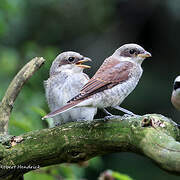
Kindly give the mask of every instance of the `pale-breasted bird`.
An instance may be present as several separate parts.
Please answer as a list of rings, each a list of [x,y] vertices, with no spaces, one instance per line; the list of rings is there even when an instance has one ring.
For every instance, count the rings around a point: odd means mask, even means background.
[[[88,82],[89,78],[87,74],[83,73],[83,69],[86,68],[90,68],[90,66],[85,65],[81,64],[88,61],[91,61],[91,59],[83,56],[76,52],[68,51],[69,52],[64,52],[58,55],[54,61],[53,62],[50,69],[50,76],[48,80],[44,81],[45,92],[48,105],[51,111],[54,111],[62,107],[67,104],[67,102],[75,96],[80,93],[81,88]],[[58,125],[71,121],[85,120],[92,121],[97,111],[97,108],[93,107],[81,107],[79,108],[75,108],[68,111],[53,118],[54,125]]]
[[[116,50],[111,56],[107,58],[92,78],[88,82],[88,83],[84,85],[79,94],[73,98],[63,107],[59,108],[59,109],[44,116],[44,118],[53,117],[59,114],[67,111],[75,107],[96,107],[100,108],[113,107],[117,109],[122,110],[119,106],[123,101],[134,89],[138,83],[143,71],[141,65],[144,59],[151,56],[151,54],[143,49],[142,47],[136,44],[125,44]]]
[[[171,98],[171,101],[173,105],[176,109],[180,111],[180,76],[177,76],[174,82],[173,86],[173,90]]]

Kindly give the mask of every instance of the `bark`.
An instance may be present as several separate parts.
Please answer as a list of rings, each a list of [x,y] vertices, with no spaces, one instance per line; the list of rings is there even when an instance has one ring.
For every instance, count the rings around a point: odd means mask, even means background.
[[[134,152],[148,157],[166,171],[178,174],[180,175],[180,143],[178,142],[180,139],[180,132],[178,126],[171,120],[161,115],[155,114],[151,114],[147,115],[134,117],[121,117],[117,119],[106,120],[95,120],[92,122],[75,122],[66,124],[59,127],[44,129],[31,132],[15,137],[10,136],[8,137],[4,135],[1,141],[0,156],[0,162],[1,166],[0,171],[0,177],[4,179],[12,179],[25,173],[32,170],[31,167],[36,168],[62,163],[75,163],[84,161],[96,156],[104,155],[109,153],[120,152]]]

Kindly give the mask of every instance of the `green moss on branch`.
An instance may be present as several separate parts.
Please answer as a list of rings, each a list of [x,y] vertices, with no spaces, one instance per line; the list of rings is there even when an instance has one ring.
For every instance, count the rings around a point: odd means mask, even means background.
[[[96,156],[117,152],[133,152],[141,154],[150,158],[162,168],[167,171],[180,174],[180,143],[176,140],[180,140],[180,133],[178,128],[175,123],[162,115],[152,114],[149,115],[126,118],[115,119],[107,121],[101,120],[96,120],[90,123],[84,122],[76,122],[63,125],[59,127],[30,132],[21,136],[11,138],[4,143],[5,145],[1,145],[0,155],[1,153],[0,164],[4,166],[16,166],[20,165],[42,167],[49,165],[68,162],[69,163],[74,163],[84,161]],[[20,170],[15,168],[13,171],[6,170],[0,171],[0,177],[9,177],[10,173],[18,175],[31,170],[31,169]],[[7,144],[13,145],[10,148]]]

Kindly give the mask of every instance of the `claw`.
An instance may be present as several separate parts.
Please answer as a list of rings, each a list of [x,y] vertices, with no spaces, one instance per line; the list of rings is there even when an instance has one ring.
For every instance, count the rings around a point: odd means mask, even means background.
[[[125,114],[121,117],[126,118],[130,118],[135,117],[133,118],[137,117],[140,117],[140,115],[132,114]]]
[[[112,116],[105,116],[104,119],[106,120],[117,119],[122,118],[122,116],[114,115],[110,115]]]

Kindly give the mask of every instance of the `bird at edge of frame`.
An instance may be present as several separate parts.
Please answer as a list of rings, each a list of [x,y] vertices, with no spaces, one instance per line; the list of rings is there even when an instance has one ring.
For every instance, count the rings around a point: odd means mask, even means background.
[[[174,81],[172,94],[171,97],[171,101],[173,106],[179,111],[180,111],[180,75],[176,77]],[[178,128],[180,128],[180,124],[177,124]]]
[[[51,111],[54,111],[66,105],[69,100],[78,94],[83,86],[88,82],[89,78],[87,74],[83,73],[84,68],[90,68],[90,66],[82,64],[89,61],[91,61],[91,59],[87,57],[85,57],[80,54],[76,52],[71,51],[67,51],[60,54],[56,57],[51,66],[50,71],[50,77],[45,81],[44,82],[45,93],[48,105]],[[68,122],[75,121],[92,121],[94,117],[94,116],[97,112],[97,108],[95,107],[78,107],[53,117],[53,121],[52,126],[57,126]]]
[[[104,109],[107,114],[110,119],[116,117],[109,112],[104,108],[108,107],[112,107],[130,115],[135,115],[135,114],[119,106],[123,101],[134,89],[138,83],[141,76],[142,76],[143,70],[141,66],[143,60],[147,58],[147,57],[151,57],[151,54],[142,47],[136,44],[130,43],[132,44],[126,44],[117,49],[111,56],[105,59],[105,60],[93,77],[81,88],[80,93],[68,101],[66,105],[50,113],[43,117],[43,119],[56,116],[76,107],[92,107]]]
[[[180,76],[177,76],[174,81],[172,94],[171,99],[171,101],[174,107],[179,111],[180,111]]]

